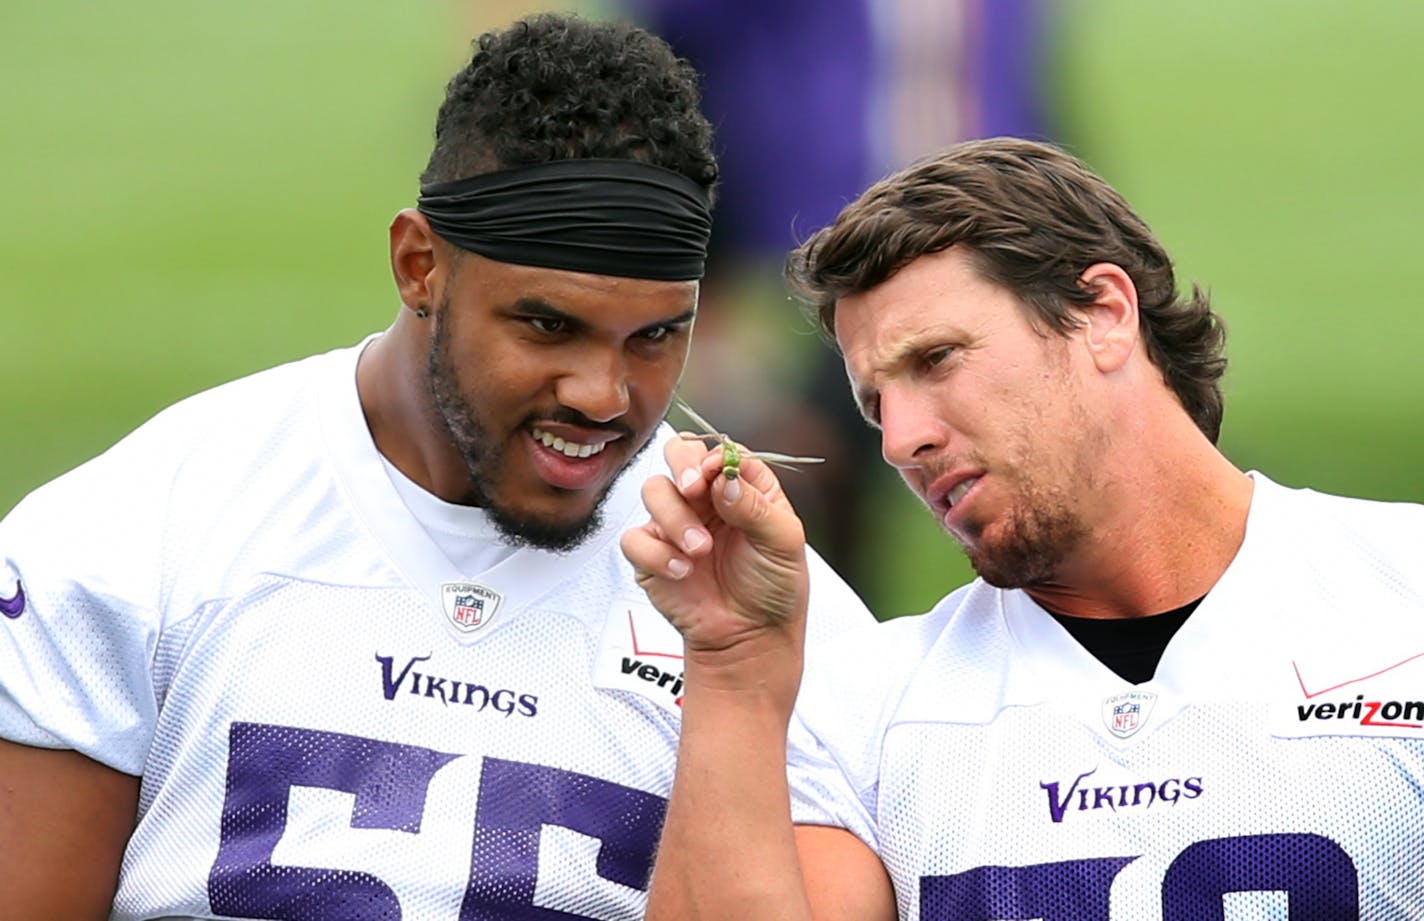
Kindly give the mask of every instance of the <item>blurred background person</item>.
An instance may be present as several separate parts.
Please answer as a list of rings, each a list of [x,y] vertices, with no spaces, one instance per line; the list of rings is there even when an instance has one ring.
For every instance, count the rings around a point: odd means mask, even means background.
[[[894,474],[880,462],[878,435],[864,423],[849,396],[842,361],[817,342],[812,328],[788,302],[780,271],[787,251],[828,222],[872,180],[948,143],[998,133],[1045,140],[1054,135],[1045,90],[1048,13],[1042,0],[798,0],[624,0],[623,8],[669,40],[703,75],[704,105],[713,124],[723,171],[703,300],[719,302],[699,318],[698,345],[681,390],[711,422],[754,447],[827,458],[825,463],[782,477],[818,548],[875,607],[875,512],[894,491]]]

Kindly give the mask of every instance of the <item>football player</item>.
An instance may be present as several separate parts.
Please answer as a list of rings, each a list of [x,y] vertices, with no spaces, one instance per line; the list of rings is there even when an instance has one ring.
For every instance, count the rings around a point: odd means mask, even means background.
[[[693,70],[651,33],[627,25],[547,13],[480,37],[469,64],[450,81],[417,203],[390,223],[390,259],[400,305],[391,327],[358,343],[239,380],[175,404],[99,457],[30,494],[0,525],[0,915],[15,918],[515,919],[639,917],[672,776],[683,690],[681,638],[648,603],[618,545],[619,534],[646,518],[638,490],[665,462],[656,446],[674,436],[663,422],[688,354],[718,172]],[[827,637],[871,618],[850,589],[813,556],[816,635]]]
[[[687,639],[681,755],[647,918],[698,919],[1169,921],[1214,918],[1416,919],[1424,910],[1424,506],[1338,497],[1284,486],[1235,466],[1215,447],[1222,414],[1223,333],[1202,292],[1179,293],[1168,254],[1122,197],[1078,160],[1051,146],[1002,137],[953,146],[877,183],[790,257],[789,272],[841,352],[860,411],[880,433],[885,458],[967,553],[979,577],[921,616],[897,619],[802,664],[800,633],[808,593],[799,522],[768,467],[748,459],[734,483],[717,474],[717,454],[682,442],[667,449],[676,479],[654,478],[644,491],[654,521],[625,535],[624,546],[649,594]]]

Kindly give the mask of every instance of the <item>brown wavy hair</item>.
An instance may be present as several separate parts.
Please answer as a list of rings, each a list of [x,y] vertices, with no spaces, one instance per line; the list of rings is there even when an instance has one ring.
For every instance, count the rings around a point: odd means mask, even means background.
[[[794,293],[809,307],[822,334],[833,344],[837,299],[871,290],[916,258],[958,245],[966,248],[984,278],[1011,291],[1029,308],[1037,326],[1064,334],[1082,323],[1077,309],[1092,303],[1096,292],[1079,281],[1084,270],[1100,261],[1116,264],[1128,274],[1138,291],[1141,332],[1148,355],[1197,426],[1216,443],[1224,411],[1220,380],[1226,369],[1224,326],[1201,289],[1193,283],[1189,296],[1179,296],[1171,261],[1162,245],[1119,193],[1077,159],[1055,146],[1016,138],[993,138],[960,143],[879,181],[787,257],[786,274]]]

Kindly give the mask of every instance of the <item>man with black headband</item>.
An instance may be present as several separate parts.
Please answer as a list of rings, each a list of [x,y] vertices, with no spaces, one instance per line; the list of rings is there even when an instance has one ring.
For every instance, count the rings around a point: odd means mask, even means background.
[[[480,38],[471,63],[450,82],[417,203],[390,223],[390,262],[402,305],[391,327],[361,343],[230,383],[171,407],[103,455],[28,496],[0,526],[0,915],[19,918],[531,919],[640,917],[672,777],[682,701],[682,639],[649,604],[618,548],[618,535],[645,519],[639,488],[665,466],[659,446],[676,437],[663,422],[688,353],[717,172],[693,72],[657,38],[636,28],[544,14]],[[868,611],[813,553],[812,643],[869,621]]]

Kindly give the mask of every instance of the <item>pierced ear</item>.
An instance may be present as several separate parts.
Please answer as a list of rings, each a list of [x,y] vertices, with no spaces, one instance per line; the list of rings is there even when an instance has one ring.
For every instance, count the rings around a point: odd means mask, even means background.
[[[435,274],[439,263],[436,238],[425,217],[415,209],[407,208],[397,212],[389,228],[390,262],[397,291],[405,307],[414,311],[427,311],[438,301],[435,290],[436,282]]]
[[[1085,323],[1083,333],[1090,354],[1100,371],[1115,371],[1123,366],[1137,345],[1140,336],[1137,292],[1133,281],[1121,267],[1111,263],[1097,263],[1088,267],[1079,278],[1080,284],[1095,293],[1095,300],[1083,309]]]

